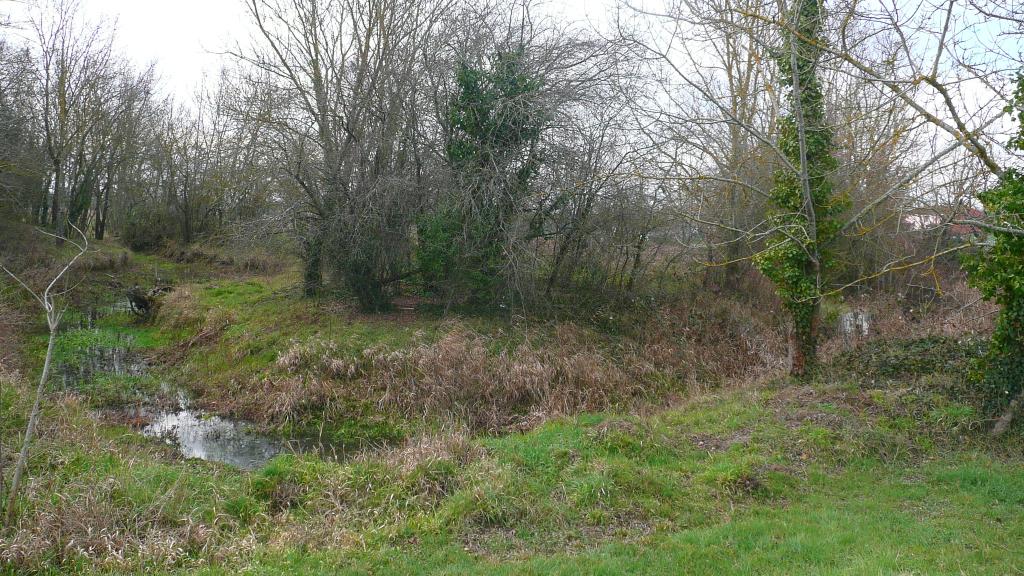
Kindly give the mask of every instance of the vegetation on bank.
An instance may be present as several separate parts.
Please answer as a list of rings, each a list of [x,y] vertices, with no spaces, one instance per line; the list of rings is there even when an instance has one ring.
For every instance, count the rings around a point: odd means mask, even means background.
[[[1024,235],[1012,233],[1024,220],[1024,175],[1016,168],[1010,168],[1001,174],[998,184],[979,194],[979,199],[987,212],[997,217],[995,227],[985,227],[990,236],[988,249],[968,259],[967,266],[972,284],[978,288],[984,298],[1000,305],[1001,311],[992,335],[990,349],[974,378],[987,392],[991,405],[1003,408],[1009,406],[996,430],[1003,430],[1020,404],[1024,404],[1024,279]],[[1010,140],[1011,149],[1024,152],[1024,73],[1018,75],[1012,105],[1006,109],[1020,122],[1017,133]]]
[[[677,572],[681,563],[695,573],[793,573],[947,572],[957,567],[973,573],[1007,573],[1019,562],[1014,545],[1024,534],[1021,514],[1024,477],[1017,436],[993,446],[980,434],[977,410],[942,393],[955,375],[939,372],[903,380],[878,379],[872,386],[861,376],[841,372],[809,386],[784,382],[755,389],[721,390],[645,416],[602,414],[554,419],[525,434],[474,437],[458,426],[421,431],[404,445],[336,464],[310,456],[281,456],[251,476],[210,462],[179,462],[172,451],[119,428],[95,425],[78,399],[71,396],[51,406],[44,421],[52,424],[34,458],[33,469],[46,471],[33,485],[19,529],[2,549],[12,568],[90,572],[335,573],[566,572]]]
[[[81,348],[130,341],[152,364],[151,377],[113,379],[53,394],[47,403],[16,530],[3,538],[0,551],[7,573],[515,573],[679,573],[747,573],[1010,572],[1019,563],[1015,544],[1024,538],[1024,480],[1019,427],[997,442],[987,438],[982,400],[965,393],[964,376],[985,348],[978,341],[920,327],[838,353],[807,383],[782,378],[785,343],[754,309],[714,312],[707,301],[654,318],[645,338],[607,333],[584,325],[482,317],[454,318],[407,310],[369,317],[329,299],[302,302],[295,272],[257,277],[210,265],[203,280],[178,280],[151,321],[114,311],[87,328],[71,321],[57,349],[63,363],[73,363]],[[348,461],[336,462],[313,455],[283,455],[251,474],[216,463],[182,460],[175,450],[118,422],[96,419],[93,411],[152,393],[159,378],[183,384],[211,411],[243,416],[269,428],[314,427],[368,448]],[[7,372],[1,406],[5,447],[25,422],[27,378]],[[126,274],[141,273],[155,263],[181,274],[180,265],[150,256],[137,262],[131,257]],[[775,338],[774,348],[747,350],[730,365],[714,356]],[[30,333],[22,346],[23,366],[32,366],[40,346]],[[504,378],[494,390],[518,389],[517,403],[488,393],[491,378]],[[579,365],[624,371],[585,378]],[[523,372],[526,366],[554,364],[557,374]],[[633,377],[660,384],[633,395]],[[427,407],[417,385],[439,392]],[[533,388],[538,378],[561,386]]]

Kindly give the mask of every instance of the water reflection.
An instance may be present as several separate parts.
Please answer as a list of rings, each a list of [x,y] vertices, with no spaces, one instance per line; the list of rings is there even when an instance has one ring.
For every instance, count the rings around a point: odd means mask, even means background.
[[[161,382],[159,393],[148,396],[139,391],[140,402],[131,407],[102,410],[95,415],[107,420],[128,424],[148,437],[159,438],[176,447],[183,457],[221,462],[246,470],[258,468],[280,453],[319,453],[323,458],[342,459],[349,453],[345,446],[337,446],[309,437],[283,437],[258,433],[250,423],[207,414],[194,408],[184,390]],[[131,376],[144,376],[148,368],[144,359],[135,351],[131,337],[119,334],[109,346],[90,346],[76,355],[75,361],[59,365],[57,372],[65,390],[86,390],[86,385],[102,375]],[[94,309],[87,314],[81,328],[96,331],[96,321],[104,315],[122,310],[119,304],[105,309]]]
[[[61,364],[56,372],[60,377],[63,388],[72,389],[79,385],[90,381],[102,374],[121,376],[140,376],[144,374],[146,369],[145,362],[137,355],[132,352],[130,340],[118,338],[119,346],[109,347],[89,347],[73,362],[68,362]]]
[[[284,443],[280,440],[252,432],[247,425],[216,416],[206,416],[186,409],[173,412],[166,412],[154,415],[152,421],[142,429],[143,435],[162,438],[174,445],[184,457],[221,462],[247,470],[259,468],[276,455],[284,451]]]

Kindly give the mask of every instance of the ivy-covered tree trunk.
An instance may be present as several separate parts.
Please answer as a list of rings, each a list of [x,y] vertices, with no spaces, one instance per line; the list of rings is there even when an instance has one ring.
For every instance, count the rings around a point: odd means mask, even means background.
[[[1003,412],[992,431],[996,436],[1006,431],[1024,401],[1024,174],[1016,168],[1009,168],[1003,172],[997,185],[978,196],[992,225],[988,229],[989,235],[987,249],[968,260],[969,282],[980,290],[984,297],[999,304],[1001,308],[986,356],[981,361],[978,379],[984,390],[991,410]],[[1018,78],[1014,99],[1011,108],[1020,124],[1019,133],[1009,141],[1010,148],[1024,151],[1024,72]]]
[[[790,307],[791,312],[794,319],[794,325],[789,344],[791,353],[790,371],[793,376],[800,376],[805,375],[809,367],[813,367],[816,361],[820,311],[820,300],[816,300]]]
[[[838,162],[833,156],[832,133],[826,122],[822,89],[816,73],[822,42],[819,32],[823,8],[820,0],[797,0],[788,19],[790,24],[783,32],[787,42],[776,54],[780,73],[788,89],[789,112],[781,121],[778,145],[788,164],[776,173],[771,196],[769,221],[773,227],[766,246],[753,260],[759,270],[774,283],[776,291],[792,317],[793,327],[790,345],[791,374],[798,377],[806,374],[816,361],[820,302],[822,297],[825,273],[830,262],[827,246],[840,230],[836,217],[845,209],[846,201],[834,194],[831,179]]]

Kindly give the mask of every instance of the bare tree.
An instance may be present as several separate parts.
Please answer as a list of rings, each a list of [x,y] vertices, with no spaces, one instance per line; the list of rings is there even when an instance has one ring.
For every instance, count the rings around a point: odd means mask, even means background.
[[[31,25],[39,53],[37,79],[45,148],[52,178],[50,184],[49,223],[55,230],[58,244],[63,242],[69,221],[74,221],[91,199],[88,188],[92,174],[94,155],[90,153],[89,144],[103,120],[103,101],[109,97],[105,89],[112,81],[114,56],[111,40],[99,26],[87,27],[80,25],[77,0],[58,0],[35,5]]]
[[[36,93],[36,87],[33,81],[33,60],[29,51],[0,40],[0,211],[11,217],[36,220],[47,200],[42,195],[45,180],[46,164],[39,132],[40,117],[34,105]]]
[[[420,198],[420,129],[417,109],[423,48],[451,2],[428,0],[374,0],[368,3],[345,0],[250,0],[247,4],[252,21],[258,30],[258,46],[250,51],[236,51],[234,56],[266,75],[258,76],[283,92],[290,107],[270,125],[287,144],[288,165],[304,196],[298,215],[303,224],[299,232],[304,251],[307,294],[319,289],[324,250],[331,252],[339,266],[338,271],[366,309],[386,305],[386,286],[400,276],[408,244],[407,229]]]
[[[59,290],[59,284],[80,257],[85,254],[88,248],[88,239],[84,233],[72,224],[73,230],[81,240],[69,240],[76,250],[64,266],[56,273],[42,291],[35,291],[5,266],[0,265],[1,269],[32,295],[45,313],[49,333],[47,350],[40,378],[22,442],[22,446],[15,466],[9,491],[7,495],[5,517],[7,526],[13,523],[17,496],[27,464],[30,447],[40,418],[42,401],[49,378],[55,345],[61,320],[66,309],[60,302],[60,297],[67,293],[67,289]],[[54,235],[44,232],[48,236]]]
[[[974,181],[979,167],[998,178],[1002,169],[996,159],[1008,155],[997,143],[1000,113],[1008,98],[1003,89],[1012,60],[999,48],[976,55],[978,18],[971,8],[949,2],[932,10],[904,11],[885,4],[841,3],[823,13],[821,41],[807,36],[795,25],[782,3],[753,1],[693,5],[687,2],[671,3],[666,13],[633,12],[644,22],[663,25],[651,34],[633,34],[625,23],[620,26],[623,36],[659,64],[663,89],[637,110],[648,120],[642,131],[664,158],[662,177],[688,183],[679,202],[687,216],[704,228],[707,247],[749,242],[757,253],[763,240],[780,229],[761,215],[758,206],[773,195],[766,172],[803,174],[805,165],[787,158],[780,148],[774,119],[779,116],[778,85],[769,65],[783,38],[790,36],[819,50],[828,128],[836,135],[838,168],[828,177],[842,197],[852,200],[852,209],[841,221],[839,237],[822,248],[856,250],[861,257],[845,275],[830,275],[820,291],[831,294],[913,264],[931,262],[949,248],[922,255],[902,251],[908,244],[895,241],[904,213],[967,181]],[[745,221],[737,219],[736,189],[749,193],[750,218]],[[974,205],[969,191],[954,196],[961,207]],[[949,212],[941,219],[944,224],[967,221]],[[748,172],[736,168],[736,158],[754,168]],[[726,248],[725,262],[734,261]]]

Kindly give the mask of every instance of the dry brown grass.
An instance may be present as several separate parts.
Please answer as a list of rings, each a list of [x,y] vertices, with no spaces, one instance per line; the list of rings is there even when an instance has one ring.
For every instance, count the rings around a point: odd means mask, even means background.
[[[915,339],[936,336],[986,335],[992,331],[999,307],[993,303],[982,300],[980,294],[976,289],[969,287],[964,279],[960,278],[949,282],[941,297],[924,304],[915,304],[902,299],[898,295],[877,294],[852,300],[846,303],[849,308],[867,311],[871,317],[871,330],[866,338],[858,337],[848,338],[834,333],[822,342],[821,352],[824,359],[832,358],[837,353],[851,349],[864,342],[879,339]]]
[[[210,521],[193,504],[197,487],[189,483],[188,471],[174,472],[175,481],[167,481],[170,469],[159,463],[172,457],[173,449],[159,446],[125,446],[110,438],[99,423],[85,416],[84,408],[73,395],[49,398],[33,450],[34,466],[51,471],[72,468],[79,471],[68,475],[47,473],[34,475],[24,489],[15,527],[0,539],[0,566],[11,566],[17,572],[30,572],[83,563],[115,573],[139,569],[143,562],[149,566],[180,567],[212,560],[229,561],[251,553],[257,542],[249,535],[236,533],[236,519],[219,513]],[[109,454],[119,454],[119,465],[98,475],[79,469],[82,459],[102,463]]]
[[[0,298],[0,375],[8,371],[12,371],[18,366],[19,333],[23,332],[30,318],[27,311],[17,309],[12,305]]]
[[[185,518],[179,526],[171,527],[135,511],[126,514],[126,508],[113,505],[121,485],[115,477],[85,486],[68,486],[48,498],[39,498],[35,489],[29,496],[30,509],[21,516],[17,529],[0,546],[0,560],[27,569],[34,569],[36,563],[63,565],[81,561],[110,569],[130,566],[133,558],[145,558],[147,562],[168,566],[178,565],[189,556],[207,553],[211,547],[214,528]],[[142,511],[159,515],[158,507]]]
[[[294,257],[284,252],[272,252],[257,246],[245,245],[237,245],[212,241],[199,245],[181,246],[174,242],[167,243],[160,251],[160,255],[181,264],[200,264],[217,267],[222,272],[235,273],[243,275],[272,276],[281,273],[294,264]]]
[[[700,329],[684,324],[680,311],[668,311],[651,321],[642,340],[623,338],[609,341],[570,323],[554,325],[542,343],[526,341],[512,347],[503,346],[494,336],[477,333],[458,321],[448,321],[441,337],[399,350],[376,347],[346,356],[331,342],[316,340],[297,342],[278,357],[275,373],[262,376],[256,392],[238,399],[238,411],[280,422],[305,413],[319,413],[328,405],[350,405],[353,400],[372,403],[379,411],[411,419],[428,418],[454,419],[475,431],[494,432],[529,429],[552,417],[618,408],[631,409],[668,394],[718,385],[728,378],[760,378],[784,368],[785,346],[782,334],[757,313],[735,314],[726,303],[711,303],[701,308]]]
[[[175,288],[163,296],[163,303],[160,316],[161,323],[173,329],[191,328],[197,325],[201,325],[205,319],[205,315],[194,296],[192,287],[188,285],[182,285]]]
[[[441,461],[448,461],[464,467],[484,457],[486,453],[479,445],[472,442],[470,430],[464,426],[454,423],[437,431],[420,434],[408,440],[402,445],[382,450],[360,453],[355,459],[366,462],[379,462],[395,469],[405,475],[411,474],[415,469]]]
[[[674,307],[666,308],[648,324],[642,334],[643,342],[658,345],[652,348],[670,356],[662,362],[689,368],[691,384],[710,383],[716,385],[728,380],[743,382],[762,379],[788,369],[786,330],[771,305],[734,300],[703,290],[680,298]]]
[[[129,268],[131,264],[131,256],[128,250],[117,250],[113,251],[91,251],[86,253],[76,264],[75,269],[81,273],[94,272],[118,272]]]
[[[643,397],[658,367],[634,349],[627,352],[620,363],[592,345],[568,337],[539,350],[523,344],[510,351],[491,353],[492,339],[456,324],[438,340],[401,350],[367,349],[353,358],[340,357],[332,343],[300,342],[279,357],[278,366],[286,374],[264,379],[263,386],[275,414],[282,416],[339,396],[374,402],[380,410],[409,418],[432,417],[454,418],[477,430],[493,431],[528,428],[550,416],[602,409]]]

